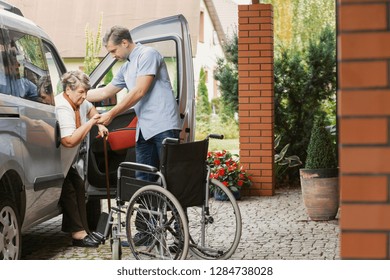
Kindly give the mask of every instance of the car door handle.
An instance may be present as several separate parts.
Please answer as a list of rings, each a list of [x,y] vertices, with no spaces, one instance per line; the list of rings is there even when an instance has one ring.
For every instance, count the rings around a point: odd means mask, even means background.
[[[55,142],[56,148],[59,148],[61,144],[61,136],[59,123],[60,122],[56,121],[55,130]]]
[[[8,106],[0,106],[0,118],[20,118],[20,116],[19,112],[18,107]]]

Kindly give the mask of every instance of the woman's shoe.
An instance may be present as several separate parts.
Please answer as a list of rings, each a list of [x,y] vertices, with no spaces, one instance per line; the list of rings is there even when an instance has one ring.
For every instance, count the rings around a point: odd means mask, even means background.
[[[81,239],[73,239],[72,242],[73,246],[82,247],[95,247],[95,248],[99,246],[99,243],[97,242],[88,235]]]

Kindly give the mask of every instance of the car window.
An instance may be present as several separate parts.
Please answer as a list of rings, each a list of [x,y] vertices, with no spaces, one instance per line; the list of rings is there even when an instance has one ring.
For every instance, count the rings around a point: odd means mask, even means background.
[[[9,37],[10,43],[8,47],[9,49],[9,69],[11,80],[12,95],[38,102],[51,105],[54,105],[54,99],[51,81],[46,60],[46,57],[43,51],[42,41],[38,37],[11,30],[9,33]]]
[[[163,56],[166,63],[171,84],[176,100],[180,99],[179,98],[179,85],[178,80],[179,82],[178,71],[178,63],[176,50],[177,50],[176,46],[176,42],[173,40],[169,40],[165,41],[162,41],[146,43],[142,43],[143,45],[152,47],[159,51],[162,56]],[[122,61],[116,61],[113,67],[113,74],[117,73],[124,62]],[[125,95],[127,91],[124,89],[117,94],[118,102],[122,100]],[[103,78],[100,84],[106,84],[110,82]],[[101,110],[104,108],[97,107]]]
[[[58,63],[57,56],[56,58],[55,52],[49,44],[43,41],[44,51],[50,75],[50,79],[52,88],[52,92],[56,95],[62,92],[61,82],[61,78],[62,74],[60,65]]]
[[[168,40],[166,41],[162,41],[150,43],[143,43],[143,45],[150,46],[158,50],[163,57],[167,66],[168,72],[173,90],[175,95],[176,99],[178,99],[178,91],[179,93],[178,86],[179,88],[178,81],[178,73],[177,56],[176,49],[177,51],[176,42],[173,40]]]
[[[178,86],[178,78],[177,74],[178,64],[177,66],[176,42],[173,40],[169,40],[165,41],[162,41],[150,43],[143,43],[143,45],[152,47],[159,51],[162,56],[163,56],[168,69],[169,79],[170,77],[172,87],[176,97],[178,99],[177,95],[179,91]]]
[[[5,47],[5,43],[2,34],[2,32],[0,32],[0,54],[1,52],[0,59],[0,93],[11,95],[11,86],[10,77],[8,74],[8,69],[9,65],[8,58],[8,54]]]

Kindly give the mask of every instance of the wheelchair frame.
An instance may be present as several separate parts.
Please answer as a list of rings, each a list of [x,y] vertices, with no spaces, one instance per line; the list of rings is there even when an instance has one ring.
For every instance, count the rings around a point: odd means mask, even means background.
[[[205,199],[202,205],[185,207],[185,211],[175,196],[169,191],[164,174],[158,169],[152,166],[131,162],[121,162],[117,172],[117,178],[116,207],[111,207],[108,216],[108,220],[104,232],[104,238],[107,239],[111,232],[112,259],[121,259],[123,254],[122,241],[126,238],[133,256],[137,259],[186,259],[189,250],[197,257],[203,259],[229,259],[234,252],[240,242],[242,227],[241,214],[235,198],[231,191],[220,182],[214,179],[210,179],[210,169],[205,160],[207,171],[205,181]],[[150,232],[151,245],[141,246],[135,246],[133,233],[137,225],[137,220],[144,219],[142,226],[146,228],[145,232]],[[124,175],[123,171],[138,171],[157,175],[160,179],[161,185],[157,185],[150,182],[141,181]],[[225,234],[230,225],[232,229],[227,235],[229,240],[219,240],[220,236],[216,238],[217,242],[209,241],[207,228],[212,227],[213,234]],[[211,187],[225,194],[226,201],[215,201],[212,197]],[[180,145],[178,139],[166,138],[163,144],[169,144]],[[212,138],[223,139],[221,135],[210,134],[205,140]],[[219,233],[214,229],[219,227],[215,224],[226,219],[222,225]],[[222,212],[220,216],[215,216],[220,208]],[[126,220],[122,222],[122,215],[126,215]],[[126,232],[122,231],[125,226]]]

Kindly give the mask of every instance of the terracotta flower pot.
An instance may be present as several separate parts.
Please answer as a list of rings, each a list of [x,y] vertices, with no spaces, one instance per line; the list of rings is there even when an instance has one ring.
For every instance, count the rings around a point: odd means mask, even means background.
[[[303,200],[307,213],[312,220],[317,221],[330,220],[335,219],[339,208],[339,193],[338,172],[338,168],[332,169],[300,169],[300,177]]]

